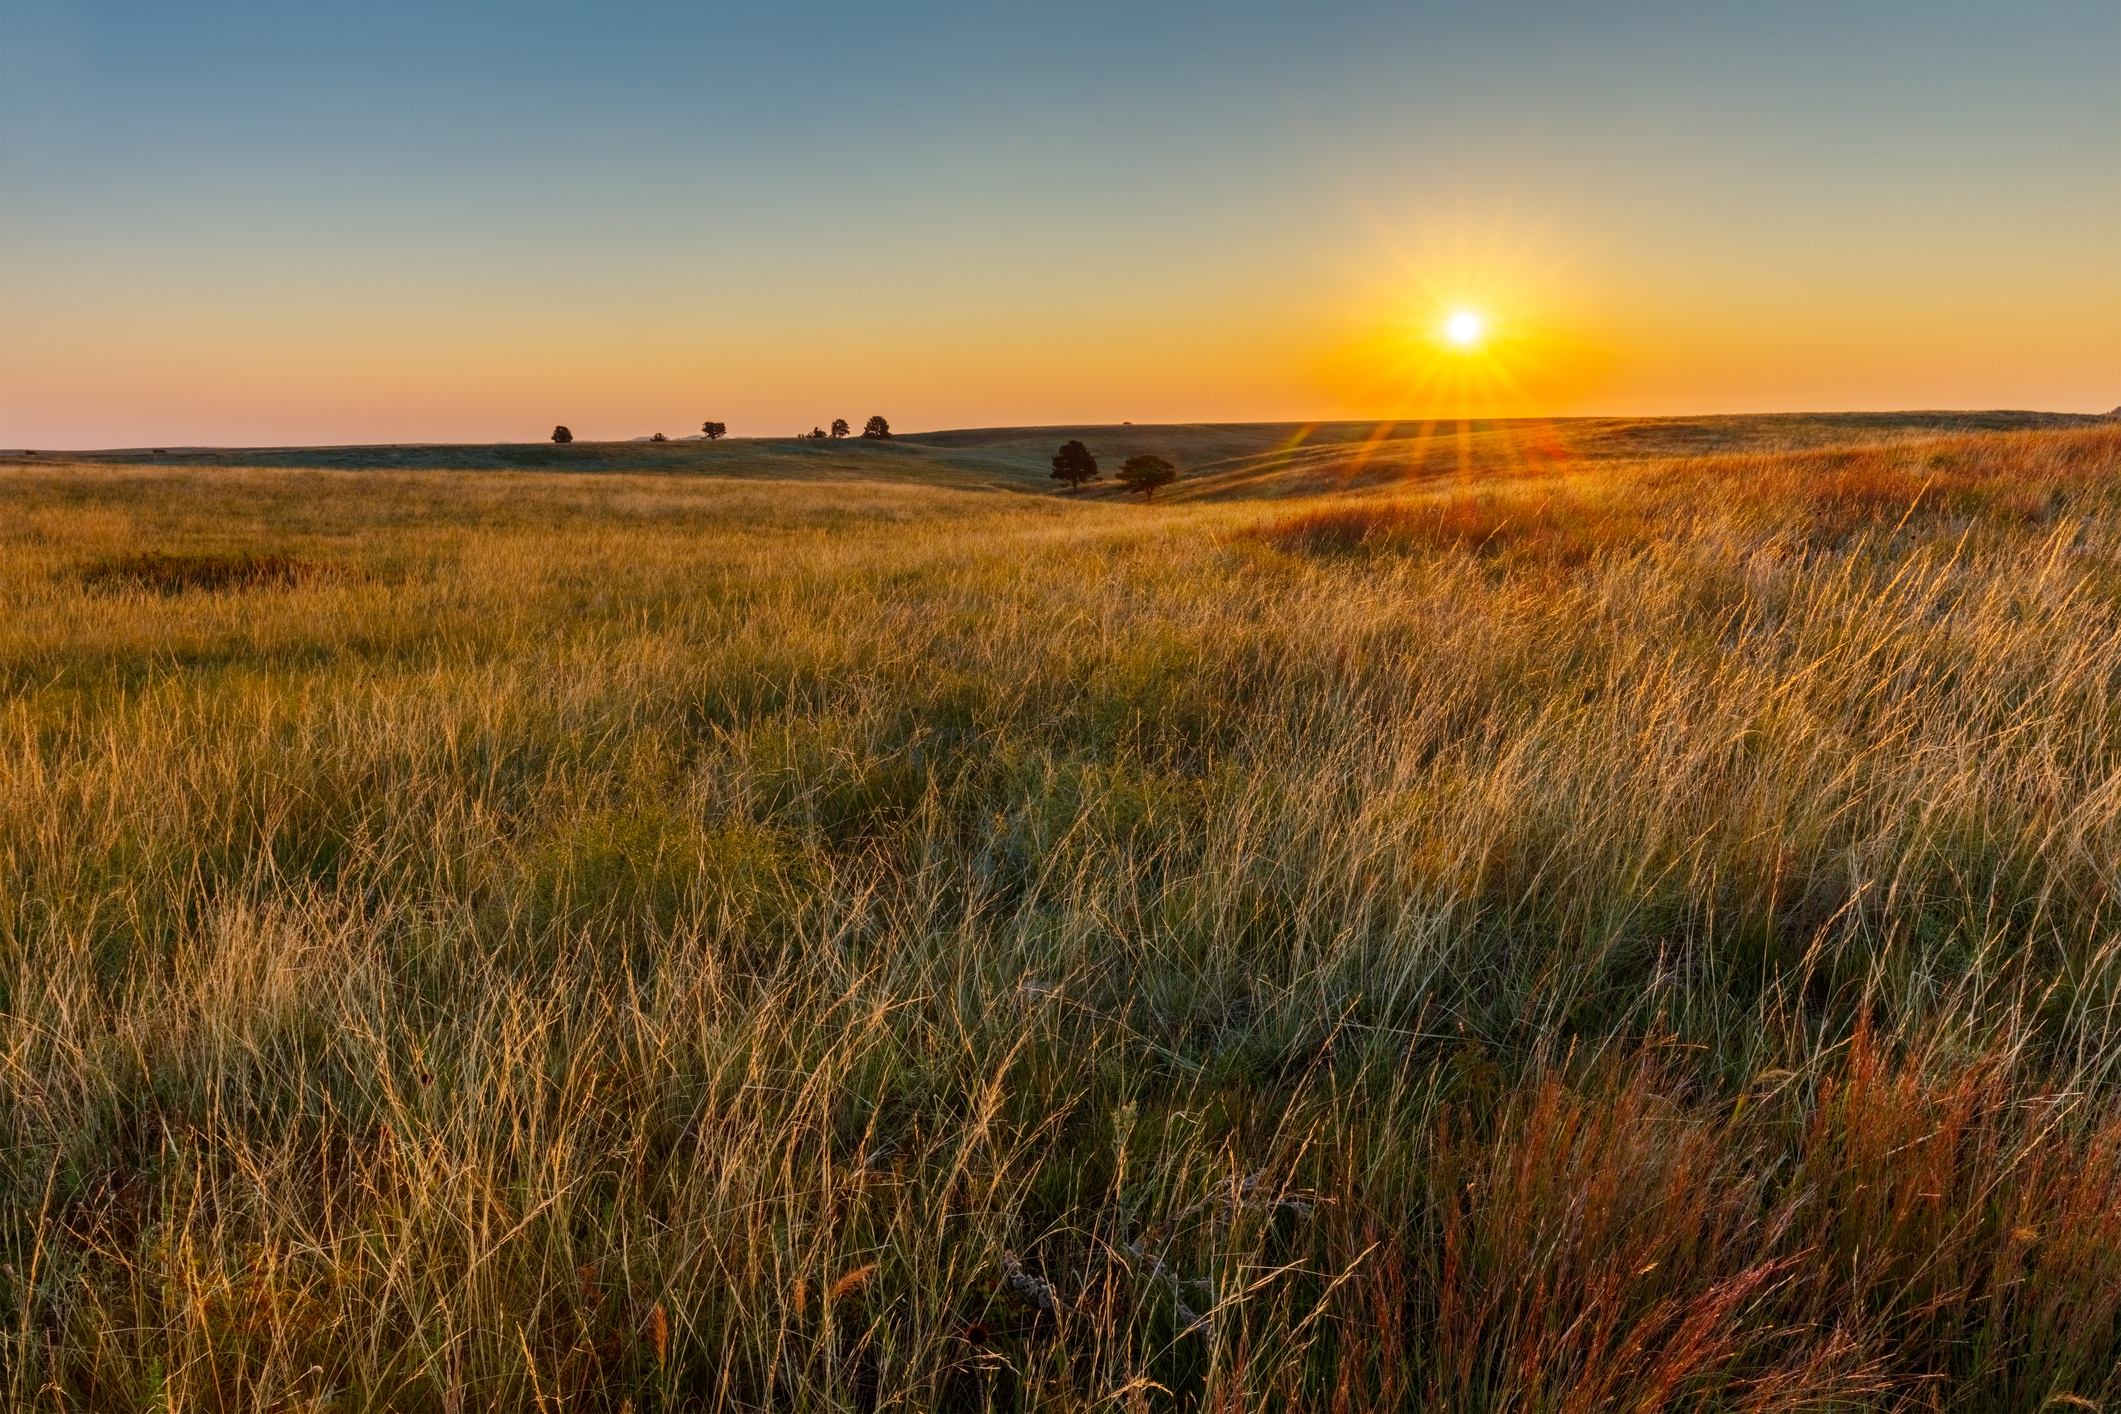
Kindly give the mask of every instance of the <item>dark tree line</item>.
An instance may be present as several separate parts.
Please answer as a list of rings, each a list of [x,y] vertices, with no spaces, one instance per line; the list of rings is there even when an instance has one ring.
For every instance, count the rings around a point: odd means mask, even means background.
[[[808,434],[801,434],[803,438],[819,440],[844,438],[853,434],[850,423],[845,418],[836,418],[831,422],[829,434],[824,428],[814,427]],[[892,437],[888,421],[880,414],[869,418],[860,435],[862,438],[887,440]],[[727,426],[724,422],[709,420],[702,424],[701,431],[707,441],[719,440],[727,435]],[[568,426],[556,426],[551,436],[552,442],[564,444],[575,439]],[[660,442],[669,440],[662,434],[657,432],[651,440]]]
[[[810,440],[841,439],[851,435],[851,426],[845,418],[840,418],[832,420],[829,433],[823,428],[814,427],[808,434],[800,434],[801,439]],[[890,439],[892,435],[887,420],[880,415],[869,417],[860,437],[866,439]]]

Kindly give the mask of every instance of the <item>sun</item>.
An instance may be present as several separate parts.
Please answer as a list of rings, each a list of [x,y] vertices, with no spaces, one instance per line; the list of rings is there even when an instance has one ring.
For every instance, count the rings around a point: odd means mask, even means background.
[[[1547,253],[1547,219],[1528,227],[1503,210],[1484,223],[1462,210],[1453,231],[1446,212],[1432,212],[1398,226],[1376,217],[1383,258],[1375,270],[1350,284],[1344,316],[1347,337],[1320,351],[1316,368],[1343,406],[1388,420],[1415,420],[1537,417],[1581,400],[1603,354],[1578,330],[1591,311],[1570,270],[1574,260]]]

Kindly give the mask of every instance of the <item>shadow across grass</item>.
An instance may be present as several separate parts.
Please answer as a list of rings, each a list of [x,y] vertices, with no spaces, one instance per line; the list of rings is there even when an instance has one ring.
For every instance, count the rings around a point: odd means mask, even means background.
[[[1634,509],[1597,506],[1567,495],[1509,498],[1488,494],[1461,494],[1420,502],[1374,502],[1322,507],[1261,526],[1258,537],[1286,553],[1310,555],[1374,552],[1403,553],[1421,549],[1459,550],[1488,559],[1510,559],[1565,566],[1583,565],[1601,550],[1638,543],[1649,533],[1647,522]]]
[[[174,553],[150,551],[108,557],[88,564],[81,570],[82,583],[97,589],[141,589],[167,595],[196,591],[211,592],[255,588],[289,588],[320,573],[317,566],[286,555],[239,552]]]

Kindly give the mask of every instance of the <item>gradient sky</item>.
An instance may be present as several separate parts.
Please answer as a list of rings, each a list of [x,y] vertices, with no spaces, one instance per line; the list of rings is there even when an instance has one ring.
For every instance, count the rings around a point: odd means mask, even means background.
[[[1040,423],[1350,418],[1478,409],[1548,414],[1987,407],[2103,411],[2121,404],[2121,4],[1192,5],[22,4],[0,3],[0,447],[532,440],[564,421],[585,439],[690,432],[711,416],[738,434],[781,435],[882,411],[900,429]],[[1492,334],[1473,355],[1441,349],[1434,331],[1461,304],[1484,311]]]

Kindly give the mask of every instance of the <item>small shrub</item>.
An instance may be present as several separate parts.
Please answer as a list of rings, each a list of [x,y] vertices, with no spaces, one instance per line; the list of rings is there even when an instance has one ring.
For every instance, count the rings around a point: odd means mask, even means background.
[[[555,443],[560,444],[570,443],[573,439],[573,435],[568,427],[563,424],[555,427],[550,439]]]

